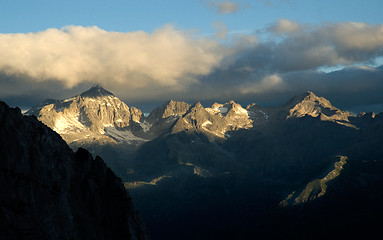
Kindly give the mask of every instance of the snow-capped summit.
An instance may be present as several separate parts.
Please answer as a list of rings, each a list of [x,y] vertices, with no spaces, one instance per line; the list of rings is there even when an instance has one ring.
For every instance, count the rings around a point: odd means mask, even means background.
[[[109,142],[121,141],[125,137],[130,140],[140,140],[129,131],[129,127],[135,122],[139,122],[142,117],[142,112],[134,107],[130,108],[123,102],[108,91],[98,85],[94,85],[88,90],[74,97],[47,103],[46,105],[34,110],[31,109],[29,112],[37,116],[39,120],[60,134],[67,143],[88,141]]]

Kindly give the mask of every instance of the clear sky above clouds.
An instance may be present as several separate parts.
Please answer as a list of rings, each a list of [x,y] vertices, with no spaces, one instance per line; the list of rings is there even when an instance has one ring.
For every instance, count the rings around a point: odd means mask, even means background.
[[[255,0],[251,1],[187,0],[103,0],[70,0],[64,1],[42,0],[0,0],[0,99],[22,107],[27,107],[47,98],[65,98],[85,90],[95,83],[100,84],[128,103],[165,101],[170,98],[189,101],[202,100],[225,101],[231,99],[246,103],[253,102],[273,104],[282,103],[295,94],[310,90],[331,99],[337,105],[354,111],[362,109],[366,110],[383,111],[383,60],[383,1],[377,0],[300,1],[296,0]]]
[[[184,29],[195,29],[204,33],[210,33],[214,32],[213,22],[224,22],[230,31],[255,31],[282,18],[303,23],[314,24],[325,22],[341,22],[350,21],[377,24],[381,23],[383,18],[381,12],[383,8],[383,2],[379,0],[323,0],[319,1],[301,0],[272,0],[232,1],[186,0],[70,0],[63,1],[48,0],[0,0],[0,33],[21,33],[42,31],[48,28],[59,28],[69,25],[95,26],[108,31],[117,31],[122,32],[142,30],[147,32],[151,32],[165,24],[171,24]],[[224,3],[234,3],[226,6],[226,12],[222,11],[225,7]]]

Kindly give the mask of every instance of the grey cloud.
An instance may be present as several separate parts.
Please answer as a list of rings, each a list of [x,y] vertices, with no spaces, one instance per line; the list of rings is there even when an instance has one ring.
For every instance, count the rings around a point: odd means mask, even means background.
[[[220,82],[209,79],[204,80],[204,87],[199,93],[206,91],[204,100],[227,101],[231,99],[238,101],[244,105],[254,102],[266,106],[283,104],[288,101],[291,97],[302,93],[309,90],[328,99],[337,107],[357,113],[360,111],[383,111],[383,101],[382,97],[383,89],[383,66],[375,68],[369,67],[352,67],[328,73],[312,70],[296,71],[287,73],[264,75],[249,74],[245,75],[242,73],[237,75],[232,72],[229,78],[220,78]],[[210,99],[205,97],[210,95]],[[219,76],[220,74],[216,74],[215,77]],[[207,92],[211,95],[206,94]],[[226,75],[226,73],[221,74]]]
[[[281,20],[267,29],[271,35],[268,41],[262,42],[256,46],[245,50],[241,53],[238,53],[239,59],[237,63],[245,63],[250,67],[264,71],[285,72],[314,69],[325,66],[344,65],[350,65],[358,63],[362,63],[373,62],[376,57],[383,55],[383,25],[370,25],[362,23],[343,23],[327,24],[311,27],[286,20]],[[283,35],[275,38],[272,34],[283,34]]]

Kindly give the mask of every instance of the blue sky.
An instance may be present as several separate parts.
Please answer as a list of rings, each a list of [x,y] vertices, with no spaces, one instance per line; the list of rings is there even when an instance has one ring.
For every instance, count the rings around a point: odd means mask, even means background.
[[[300,1],[296,0],[225,0],[191,0],[187,1],[165,0],[114,0],[104,1],[72,0],[64,1],[42,0],[0,0],[0,98],[14,106],[29,107],[46,98],[65,98],[85,90],[96,83],[104,86],[130,105],[165,101],[170,99],[190,101],[225,101],[233,99],[243,103],[280,104],[293,95],[309,90],[333,100],[337,106],[352,110],[383,111],[383,70],[381,66],[383,62],[383,1],[377,0]]]
[[[239,5],[239,11],[229,14],[217,14],[212,7],[209,0],[161,0],[108,0],[79,0],[56,1],[48,0],[2,0],[0,4],[0,33],[21,33],[42,31],[48,28],[59,28],[69,25],[96,26],[109,31],[118,31],[122,32],[142,30],[150,32],[166,24],[172,24],[183,29],[195,29],[207,33],[214,31],[211,25],[215,22],[222,22],[228,25],[229,30],[234,31],[241,30],[253,31],[258,30],[282,18],[303,23],[314,24],[325,22],[343,22],[347,21],[364,22],[375,24],[381,23],[383,18],[381,12],[383,8],[383,2],[379,0],[339,0],[335,1],[327,0],[318,1],[276,0],[231,1]]]

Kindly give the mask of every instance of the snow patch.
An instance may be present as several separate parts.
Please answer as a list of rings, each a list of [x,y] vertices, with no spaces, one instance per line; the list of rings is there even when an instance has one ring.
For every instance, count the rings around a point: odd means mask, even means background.
[[[71,98],[63,100],[63,102],[69,102],[74,100],[76,98],[72,97],[74,98]]]
[[[260,110],[258,110],[259,112],[263,114],[266,120],[270,117],[264,112]]]
[[[241,107],[239,107],[233,110],[238,114],[246,114],[247,116],[248,112],[246,109],[245,109]]]
[[[226,107],[218,107],[218,109],[217,110],[221,113],[223,114],[228,112],[228,108]]]
[[[201,127],[205,127],[207,125],[212,124],[212,122],[207,120],[207,121],[204,122],[201,126]]]
[[[147,123],[149,122],[143,121],[145,122],[140,123],[142,122],[138,122],[143,130],[144,132],[148,132],[152,126],[152,124]]]
[[[69,132],[78,132],[78,131],[86,129],[86,127],[78,120],[79,116],[78,114],[68,113],[58,117],[55,123],[53,130],[60,134],[66,133]]]

